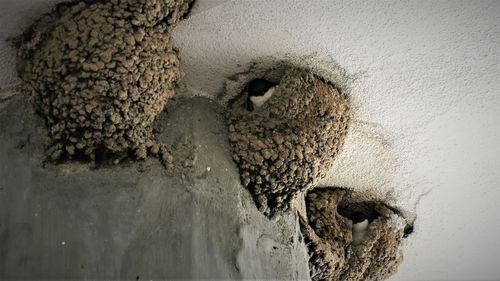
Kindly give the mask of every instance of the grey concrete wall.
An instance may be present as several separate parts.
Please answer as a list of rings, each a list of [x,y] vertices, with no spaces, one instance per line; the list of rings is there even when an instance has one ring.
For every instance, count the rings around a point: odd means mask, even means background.
[[[161,279],[308,279],[306,247],[300,241],[297,218],[292,214],[271,222],[257,210],[250,195],[239,183],[239,177],[229,151],[225,126],[217,106],[205,99],[182,101],[171,106],[168,116],[160,117],[160,139],[174,146],[174,155],[184,155],[175,159],[175,169],[167,171],[156,159],[140,163],[124,163],[117,167],[105,167],[94,169],[83,163],[69,163],[57,166],[43,163],[44,135],[43,121],[34,115],[25,97],[18,95],[3,103],[0,113],[0,249],[0,280],[108,279],[133,280],[138,277],[142,280]],[[184,159],[192,159],[187,166]]]

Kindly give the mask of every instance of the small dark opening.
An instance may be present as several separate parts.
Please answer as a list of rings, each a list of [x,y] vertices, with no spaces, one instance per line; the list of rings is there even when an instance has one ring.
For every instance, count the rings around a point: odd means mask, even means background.
[[[274,196],[272,196],[268,198],[267,203],[269,208],[273,209],[277,207],[278,205],[277,198]]]
[[[407,238],[409,235],[413,233],[414,229],[413,225],[406,225],[404,229],[404,234],[403,238]]]
[[[273,82],[262,78],[256,78],[254,79],[253,79],[247,83],[242,91],[242,94],[246,95],[247,97],[245,105],[247,111],[253,111],[254,109],[253,103],[251,102],[250,97],[253,96],[261,96],[265,94],[269,89],[277,85]]]
[[[337,208],[337,212],[342,216],[349,219],[355,223],[363,222],[366,218],[370,223],[371,222],[378,218],[381,215],[375,210],[376,202],[348,202],[344,201],[339,204]]]

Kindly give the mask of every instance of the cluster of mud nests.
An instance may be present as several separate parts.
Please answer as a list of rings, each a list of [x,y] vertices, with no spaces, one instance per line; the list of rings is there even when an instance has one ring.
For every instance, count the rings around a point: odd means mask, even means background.
[[[309,192],[305,198],[307,217],[301,219],[301,229],[310,255],[309,266],[312,280],[384,280],[396,272],[398,265],[403,261],[403,254],[401,248],[403,240],[411,230],[397,210],[381,202],[367,200],[365,194],[359,194],[343,189],[336,188],[332,189],[316,189]]]
[[[239,168],[242,182],[251,192],[258,207],[265,215],[272,216],[289,209],[299,194],[305,194],[306,215],[300,216],[300,225],[309,253],[310,276],[314,280],[384,280],[394,273],[402,260],[401,244],[411,229],[399,211],[381,202],[370,199],[375,197],[339,188],[314,188],[318,181],[325,176],[343,145],[351,120],[351,112],[347,97],[332,84],[304,68],[289,66],[275,82],[260,78],[246,81],[240,95],[230,102],[228,111],[229,137],[234,159]]]
[[[152,124],[174,93],[174,86],[182,75],[178,57],[172,46],[168,30],[169,26],[178,22],[187,12],[193,0],[81,0],[62,4],[34,24],[19,40],[18,72],[37,112],[46,119],[51,142],[46,154],[54,161],[69,159],[112,159],[116,161],[129,156],[142,159],[150,155],[160,156],[166,163],[171,162],[171,156],[167,148],[155,140]],[[362,200],[362,196],[343,189],[312,189],[328,172],[344,143],[351,122],[351,111],[347,97],[333,84],[303,68],[289,66],[275,82],[258,78],[248,82],[241,94],[230,102],[227,114],[229,137],[234,159],[239,168],[242,182],[251,192],[258,207],[266,215],[273,216],[289,209],[297,195],[306,194],[306,216],[301,218],[301,227],[309,251],[311,276],[313,280],[382,280],[394,273],[402,258],[399,247],[407,232],[406,225],[398,211],[380,202]]]
[[[230,144],[233,151],[233,157],[239,168],[242,182],[251,192],[260,210],[270,216],[288,209],[292,200],[301,192],[313,187],[318,180],[324,177],[342,146],[348,129],[351,113],[346,97],[338,91],[334,85],[326,82],[305,69],[290,67],[276,84],[271,97],[260,106],[252,106],[249,102],[247,94],[243,94],[230,103],[228,114]],[[254,88],[270,88],[264,83]]]
[[[168,151],[154,140],[152,123],[174,93],[173,86],[182,77],[177,54],[173,49],[167,29],[169,25],[178,22],[187,11],[192,0],[151,0],[137,1],[123,0],[93,1],[89,0],[59,4],[55,10],[38,21],[20,38],[18,57],[18,72],[35,108],[46,120],[52,142],[47,155],[53,160],[80,158],[112,157],[116,160],[130,155],[139,159],[145,158],[148,154],[159,155],[166,161],[170,158]]]

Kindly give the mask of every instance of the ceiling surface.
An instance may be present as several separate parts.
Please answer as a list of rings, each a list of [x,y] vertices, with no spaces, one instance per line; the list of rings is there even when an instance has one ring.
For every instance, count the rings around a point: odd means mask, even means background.
[[[248,69],[249,63],[262,57],[291,58],[304,56],[328,58],[334,68],[352,81],[349,92],[355,111],[355,121],[344,151],[322,185],[335,185],[365,190],[372,189],[393,199],[396,205],[417,214],[414,234],[405,249],[405,260],[392,280],[491,280],[500,278],[500,242],[497,237],[500,230],[499,210],[500,185],[500,77],[500,1],[412,1],[406,2],[378,1],[374,2],[251,0],[226,1],[198,0],[190,17],[174,28],[172,36],[180,55],[185,75],[183,83],[190,93],[220,98],[228,77]],[[2,0],[0,12],[0,89],[18,84],[15,72],[15,52],[4,40],[19,33],[57,1],[39,0]]]

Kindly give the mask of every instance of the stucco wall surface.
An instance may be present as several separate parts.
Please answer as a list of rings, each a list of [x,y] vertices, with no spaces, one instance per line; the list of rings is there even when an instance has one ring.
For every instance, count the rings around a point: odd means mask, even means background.
[[[372,189],[401,208],[418,213],[415,231],[406,248],[405,260],[393,280],[474,280],[499,279],[500,241],[496,238],[500,230],[499,210],[500,158],[500,89],[500,20],[500,1],[445,1],[373,2],[258,0],[219,1],[200,0],[190,16],[173,30],[174,44],[179,50],[185,76],[183,82],[185,91],[181,95],[199,94],[223,100],[222,90],[228,77],[247,70],[250,62],[263,57],[288,58],[310,57],[312,64],[321,61],[350,81],[349,92],[355,109],[353,126],[343,152],[322,185],[336,185],[358,189]],[[7,37],[18,34],[38,15],[49,9],[55,1],[41,0],[3,0],[0,4],[0,89],[16,84],[14,65],[14,51],[3,41]]]
[[[413,1],[407,2],[371,1],[278,1],[231,1],[194,16],[181,24],[174,30],[173,37],[185,67],[184,84],[201,93],[218,97],[227,77],[246,70],[250,61],[263,57],[308,56],[327,57],[335,62],[332,66],[343,68],[346,76],[354,80],[350,95],[355,108],[355,120],[344,150],[323,185],[337,185],[361,189],[374,189],[387,198],[393,198],[396,205],[417,213],[414,237],[409,240],[404,263],[392,280],[471,280],[500,278],[500,270],[495,264],[500,258],[500,242],[495,237],[500,230],[499,211],[497,206],[500,162],[500,130],[497,123],[500,118],[500,20],[500,1]]]

